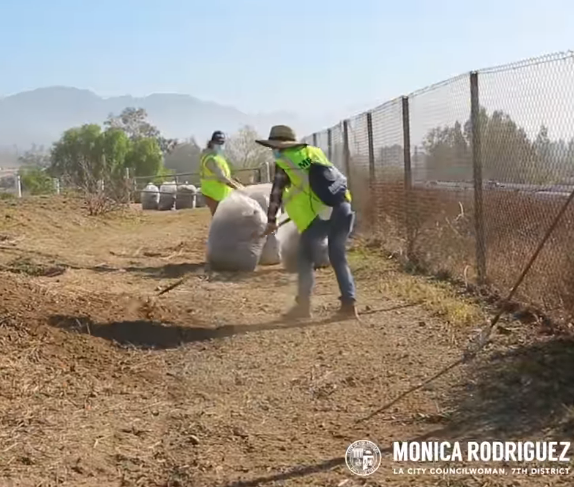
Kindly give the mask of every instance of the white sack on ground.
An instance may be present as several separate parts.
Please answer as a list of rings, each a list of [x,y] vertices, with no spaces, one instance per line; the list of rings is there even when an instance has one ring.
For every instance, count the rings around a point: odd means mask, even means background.
[[[196,196],[196,202],[195,204],[196,208],[201,208],[206,206],[205,200],[203,195],[201,192],[201,190],[198,190],[198,192]]]
[[[262,250],[259,262],[260,265],[275,265],[281,263],[281,252],[280,243],[276,235],[269,235],[266,239],[265,243]]]
[[[157,186],[152,183],[148,183],[144,189],[141,194],[141,204],[143,210],[157,210],[160,198],[159,189]]]
[[[280,244],[276,235],[269,235],[267,238],[262,250],[259,262],[260,265],[275,265],[281,263],[281,253]],[[266,215],[268,210],[270,193],[272,188],[272,183],[265,183],[263,184],[249,185],[239,191],[258,202]],[[281,217],[280,211],[278,215],[278,221]]]
[[[177,187],[176,183],[173,181],[171,182],[167,182],[161,185],[159,189],[160,193],[158,209],[163,211],[164,210],[172,210],[175,206]]]
[[[259,237],[264,233],[267,221],[266,215],[258,202],[239,191],[235,191],[226,198],[220,202],[211,222],[207,245],[207,260],[212,270],[227,271],[254,271],[259,261],[266,238]]]
[[[260,265],[276,265],[281,263],[281,250],[280,243],[276,235],[269,235],[266,239],[265,243],[262,250],[259,262]]]
[[[328,248],[328,238],[325,238],[320,244],[318,249],[318,253],[316,256],[315,264],[315,268],[325,268],[330,266],[330,262]]]
[[[291,221],[278,229],[277,236],[280,244],[281,260],[285,269],[289,272],[293,273],[297,273],[297,256],[299,245],[300,235],[295,224]],[[330,263],[328,253],[328,240],[326,237],[321,243],[317,250],[317,254],[315,257],[315,268],[329,267]]]
[[[176,198],[176,209],[184,209],[195,208],[196,204],[196,200],[197,188],[193,185],[189,184],[185,184],[177,187]]]
[[[258,184],[246,186],[242,189],[240,191],[254,199],[260,204],[264,212],[267,213],[268,208],[269,204],[269,199],[272,187],[272,183],[266,183],[262,184]]]

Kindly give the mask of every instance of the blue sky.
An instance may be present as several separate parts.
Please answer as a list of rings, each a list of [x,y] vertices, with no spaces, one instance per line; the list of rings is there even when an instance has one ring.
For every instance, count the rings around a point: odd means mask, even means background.
[[[574,47],[574,3],[570,0],[483,0],[471,2],[444,0],[408,0],[387,2],[382,0],[295,0],[281,2],[260,0],[164,0],[160,1],[142,0],[1,0],[0,5],[0,96],[49,85],[64,85],[90,89],[104,97],[129,93],[138,96],[156,92],[176,92],[235,106],[247,112],[286,110],[312,116],[344,116],[465,71]]]

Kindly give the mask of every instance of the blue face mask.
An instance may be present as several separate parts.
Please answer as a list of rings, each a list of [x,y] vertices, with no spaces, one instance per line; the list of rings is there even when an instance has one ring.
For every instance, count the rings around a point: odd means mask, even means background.
[[[281,151],[277,150],[278,149],[273,149],[273,156],[276,160],[277,159],[281,158]]]

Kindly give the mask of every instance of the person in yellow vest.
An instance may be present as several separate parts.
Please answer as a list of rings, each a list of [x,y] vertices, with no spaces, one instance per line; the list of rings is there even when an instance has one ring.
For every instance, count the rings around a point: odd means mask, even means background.
[[[340,298],[341,304],[338,314],[344,318],[351,317],[358,318],[356,308],[355,283],[347,261],[346,245],[354,223],[354,213],[351,208],[351,195],[346,186],[346,179],[331,163],[320,148],[297,141],[294,131],[290,127],[279,125],[271,128],[268,139],[255,141],[259,144],[272,149],[276,165],[268,212],[268,221],[265,234],[269,235],[277,229],[276,216],[279,208],[283,205],[289,217],[295,224],[300,234],[300,240],[298,252],[298,290],[295,306],[283,316],[290,318],[311,318],[311,296],[314,285],[314,268],[315,256],[324,238],[328,236],[328,248],[330,262],[335,272],[341,294]],[[322,199],[311,188],[309,176],[324,170],[332,171],[340,176],[340,184],[326,188],[332,192],[340,195],[335,203],[321,192]],[[313,178],[311,184],[318,179]]]
[[[231,179],[231,172],[228,164],[223,155],[223,151],[225,142],[225,135],[220,131],[215,131],[201,155],[200,162],[200,176],[201,192],[210,211],[213,216],[220,202],[228,196],[235,189],[239,189],[239,185]]]

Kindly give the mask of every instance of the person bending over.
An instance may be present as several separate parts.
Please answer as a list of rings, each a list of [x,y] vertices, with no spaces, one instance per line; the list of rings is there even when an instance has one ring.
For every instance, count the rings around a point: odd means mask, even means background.
[[[256,140],[259,144],[272,149],[276,165],[268,212],[268,223],[264,234],[269,235],[277,229],[276,216],[279,208],[283,205],[289,217],[295,224],[300,234],[300,242],[298,252],[298,290],[295,306],[283,316],[290,318],[311,318],[311,296],[314,285],[314,268],[315,256],[327,236],[330,262],[335,272],[341,294],[340,298],[341,306],[338,313],[342,318],[351,317],[358,318],[355,305],[356,300],[354,280],[347,261],[346,244],[354,223],[354,213],[351,208],[351,195],[346,186],[346,179],[331,163],[320,148],[296,141],[295,133],[290,127],[279,125],[271,128],[269,138],[265,140]],[[326,170],[339,176],[334,185],[330,183],[326,189],[340,198],[335,200],[321,190],[322,200],[311,188],[309,175],[313,175],[313,183],[319,179],[317,190],[326,188],[322,181],[327,180],[321,174]],[[325,204],[325,200],[329,200],[329,205]]]

